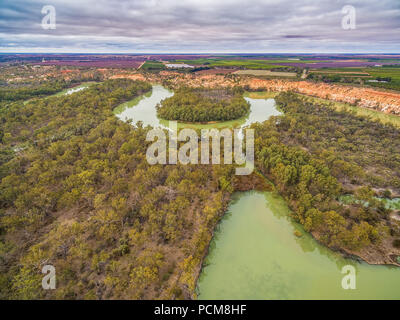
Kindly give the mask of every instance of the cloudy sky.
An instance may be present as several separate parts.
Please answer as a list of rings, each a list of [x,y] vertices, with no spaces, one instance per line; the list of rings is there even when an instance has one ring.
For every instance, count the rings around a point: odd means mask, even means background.
[[[223,53],[252,52],[317,52],[321,53],[352,52],[400,53],[400,0],[216,0],[22,0],[0,0],[0,52],[62,52],[147,53],[187,53],[216,52]],[[43,29],[42,20],[45,15],[41,13],[43,5],[53,5],[56,11],[56,29]],[[342,29],[342,20],[344,16],[342,8],[347,5],[354,6],[356,15],[356,28],[348,30]]]

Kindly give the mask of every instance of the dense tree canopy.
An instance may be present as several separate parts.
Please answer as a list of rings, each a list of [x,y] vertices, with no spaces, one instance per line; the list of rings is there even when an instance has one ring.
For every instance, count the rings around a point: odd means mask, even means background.
[[[293,145],[300,145],[310,152],[325,160],[332,171],[346,187],[352,189],[356,186],[367,185],[378,188],[388,188],[398,193],[400,192],[400,157],[399,153],[400,147],[400,130],[392,125],[380,123],[355,114],[348,110],[337,111],[335,108],[308,102],[298,96],[288,93],[284,93],[275,98],[277,102],[286,115],[281,120],[279,127],[279,132],[284,135],[284,142]]]
[[[236,119],[245,116],[250,111],[250,105],[243,97],[243,92],[240,88],[228,89],[213,89],[193,88],[183,87],[176,90],[173,96],[162,101],[157,108],[157,115],[163,119],[180,121],[185,122],[197,122],[224,121]]]
[[[55,80],[53,81],[49,81],[42,83],[14,88],[8,86],[0,87],[0,101],[13,101],[41,96],[57,93],[63,89],[68,87],[73,84],[64,80]]]
[[[26,103],[10,103],[1,111],[1,127],[5,135],[0,147],[15,150],[1,165],[2,178],[0,187],[0,298],[60,298],[64,299],[133,298],[188,298],[194,295],[196,277],[215,225],[223,213],[232,190],[229,186],[234,169],[230,166],[173,166],[149,165],[146,160],[146,150],[149,144],[145,139],[149,129],[122,122],[112,114],[112,109],[121,103],[151,89],[150,84],[129,80],[111,80],[65,97],[58,97]],[[53,264],[57,271],[57,290],[41,290],[41,267],[46,264]]]
[[[68,96],[37,99],[26,103],[2,101],[0,110],[0,298],[57,298],[61,299],[146,298],[195,298],[196,279],[216,225],[224,213],[232,191],[266,187],[261,174],[274,182],[276,190],[285,197],[293,211],[293,217],[325,244],[334,248],[357,250],[376,245],[385,237],[400,238],[400,228],[390,224],[389,212],[375,196],[378,188],[398,190],[399,158],[399,129],[355,116],[346,111],[340,112],[303,101],[293,94],[283,93],[275,99],[285,114],[254,125],[257,175],[241,178],[234,176],[235,168],[231,165],[149,165],[146,159],[146,135],[150,127],[143,127],[140,122],[133,126],[117,119],[111,111],[119,104],[151,90],[151,85],[145,82],[120,79],[107,81]],[[226,95],[239,99],[239,91],[192,92],[184,87],[177,95],[184,102],[186,90],[196,98],[215,101]],[[57,290],[41,290],[42,265],[53,264],[57,271]],[[341,204],[338,196],[351,191],[360,202]]]
[[[282,93],[276,97],[276,101],[285,114],[279,117],[274,117],[263,124],[254,125],[256,140],[257,165],[261,171],[275,183],[278,190],[288,201],[293,211],[293,217],[329,247],[358,250],[372,244],[378,244],[380,239],[392,236],[400,237],[400,227],[395,223],[390,222],[389,213],[382,202],[376,199],[373,189],[378,190],[384,187],[397,193],[399,189],[400,158],[396,150],[400,150],[400,130],[392,126],[384,125],[353,114],[346,110],[338,112],[333,108],[310,103],[292,93]],[[362,204],[343,205],[338,201],[339,195],[354,191],[356,198],[369,203],[368,207]]]

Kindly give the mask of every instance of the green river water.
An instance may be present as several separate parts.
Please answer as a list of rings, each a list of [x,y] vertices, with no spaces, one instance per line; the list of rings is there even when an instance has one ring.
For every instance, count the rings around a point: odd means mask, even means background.
[[[91,81],[89,82],[85,82],[80,84],[76,86],[71,88],[67,88],[60,91],[54,94],[49,95],[44,98],[59,97],[69,95],[73,93],[78,92],[87,88],[92,85],[96,83],[97,82]],[[37,98],[31,98],[33,99],[28,99],[23,102],[24,104],[24,105],[31,101],[32,101]]]
[[[282,198],[271,192],[244,192],[235,194],[228,210],[216,230],[198,282],[197,292],[199,299],[400,299],[400,268],[389,266],[374,266],[347,259],[319,244],[299,225],[289,218],[290,211]],[[121,105],[113,111],[122,120],[142,121],[144,125],[150,125],[154,127],[168,127],[168,121],[157,119],[155,107],[160,101],[174,94],[160,85],[155,85],[150,93]],[[271,115],[280,115],[273,99],[245,99],[251,103],[251,110],[249,116],[233,121],[205,125],[179,124],[180,127],[209,128],[238,127],[246,126],[254,122],[267,120]],[[341,283],[344,276],[341,271],[345,265],[354,266],[356,271],[356,289],[343,289]],[[302,234],[301,238],[293,235],[296,230]]]
[[[400,268],[388,266],[375,266],[349,259],[345,259],[338,254],[317,243],[299,224],[293,222],[289,217],[290,212],[285,202],[281,197],[270,192],[248,192],[237,194],[216,231],[198,283],[198,299],[400,299]],[[341,272],[344,265],[353,265],[356,270],[356,289],[343,289],[341,283],[344,276]],[[296,229],[303,235],[299,238],[293,234]]]
[[[60,96],[69,95],[73,93],[81,91],[87,88],[91,85],[97,83],[95,82],[91,81],[89,82],[85,82],[80,84],[80,85],[70,88],[65,89],[51,96]]]
[[[145,126],[149,125],[153,127],[157,127],[168,128],[169,124],[169,120],[164,120],[157,117],[155,106],[164,99],[172,96],[174,93],[160,85],[153,85],[152,91],[147,94],[124,103],[114,109],[114,113],[122,120],[132,120],[134,124],[138,121],[142,121]],[[244,98],[251,103],[251,109],[250,114],[242,118],[230,121],[207,124],[200,124],[178,123],[178,128],[208,129],[217,128],[238,128],[246,126],[257,121],[261,122],[266,120],[273,115],[280,115],[281,113],[276,109],[274,99],[258,99]]]

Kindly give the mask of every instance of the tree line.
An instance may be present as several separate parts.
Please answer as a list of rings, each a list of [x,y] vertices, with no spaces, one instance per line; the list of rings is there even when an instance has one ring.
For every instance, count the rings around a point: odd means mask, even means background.
[[[0,87],[0,101],[10,101],[25,100],[31,98],[38,97],[46,95],[54,94],[62,90],[71,86],[71,83],[64,80],[55,80],[53,81],[47,81],[43,83],[37,83],[32,85],[14,88],[16,87],[9,87],[11,86]]]

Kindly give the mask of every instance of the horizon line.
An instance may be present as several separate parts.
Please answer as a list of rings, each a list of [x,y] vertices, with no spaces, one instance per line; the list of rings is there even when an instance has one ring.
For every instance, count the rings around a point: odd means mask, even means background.
[[[325,55],[334,54],[353,55],[357,54],[364,55],[400,55],[400,52],[351,52],[353,53],[345,52],[308,52],[301,53],[303,52],[233,52],[229,53],[225,52],[134,52],[130,53],[126,52],[81,52],[77,51],[71,52],[48,52],[45,51],[41,52],[0,52],[0,55],[9,54],[86,54],[90,55],[101,54],[132,55],[211,55],[209,54],[218,55],[245,55],[243,54],[252,55],[264,55],[268,54],[273,55],[285,54],[298,55],[312,55],[316,54]]]

